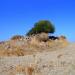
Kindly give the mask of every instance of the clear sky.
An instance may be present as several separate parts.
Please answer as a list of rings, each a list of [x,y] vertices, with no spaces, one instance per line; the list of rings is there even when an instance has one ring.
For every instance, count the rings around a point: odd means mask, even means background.
[[[34,23],[40,20],[49,20],[55,25],[56,29],[55,35],[66,35],[69,40],[71,41],[75,41],[75,0],[0,0],[0,40],[6,40],[13,36],[13,35],[22,34],[20,35],[25,35],[27,31],[33,27]]]

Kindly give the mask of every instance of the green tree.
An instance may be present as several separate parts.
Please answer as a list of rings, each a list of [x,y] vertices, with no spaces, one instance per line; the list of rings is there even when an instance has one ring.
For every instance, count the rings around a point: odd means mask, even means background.
[[[27,34],[28,36],[34,34],[38,34],[43,32],[44,33],[54,33],[55,31],[55,27],[54,26],[50,21],[46,20],[42,20],[34,24],[34,26]]]

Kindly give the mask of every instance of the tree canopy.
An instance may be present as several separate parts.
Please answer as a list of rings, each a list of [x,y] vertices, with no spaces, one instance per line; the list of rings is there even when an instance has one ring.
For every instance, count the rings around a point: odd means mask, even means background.
[[[45,33],[54,33],[55,31],[55,27],[54,26],[50,21],[46,20],[42,20],[34,24],[34,27],[26,34],[29,35],[36,34],[44,32]]]

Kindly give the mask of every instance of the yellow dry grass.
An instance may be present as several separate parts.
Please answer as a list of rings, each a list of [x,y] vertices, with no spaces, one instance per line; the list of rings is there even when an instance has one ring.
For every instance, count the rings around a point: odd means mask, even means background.
[[[0,45],[0,56],[21,56],[28,55],[29,53],[29,55],[39,51],[43,52],[41,51],[46,51],[48,48],[49,52],[51,50],[53,50],[53,48],[59,48],[57,49],[62,48],[63,48],[67,46],[69,44],[67,40],[65,39],[56,40],[54,41],[55,40],[50,40],[46,42],[41,42],[37,40],[34,38],[31,42],[26,44],[27,45],[22,45],[18,46],[20,45],[15,45],[15,42],[17,41],[11,41],[13,40],[6,42],[8,44],[4,44]],[[5,47],[8,46],[8,48]],[[19,42],[19,41],[18,40],[18,42]]]

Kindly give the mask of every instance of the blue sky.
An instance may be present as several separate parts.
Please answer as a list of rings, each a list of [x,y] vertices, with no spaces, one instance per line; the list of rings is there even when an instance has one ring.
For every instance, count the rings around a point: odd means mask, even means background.
[[[56,29],[55,35],[63,35],[67,36],[68,40],[73,41],[75,41],[75,34],[74,36],[75,32],[75,0],[0,0],[0,41],[5,40],[7,40],[14,35],[21,34],[21,35],[25,35],[27,31],[31,29],[33,27],[34,23],[40,20],[49,20],[55,25]]]

